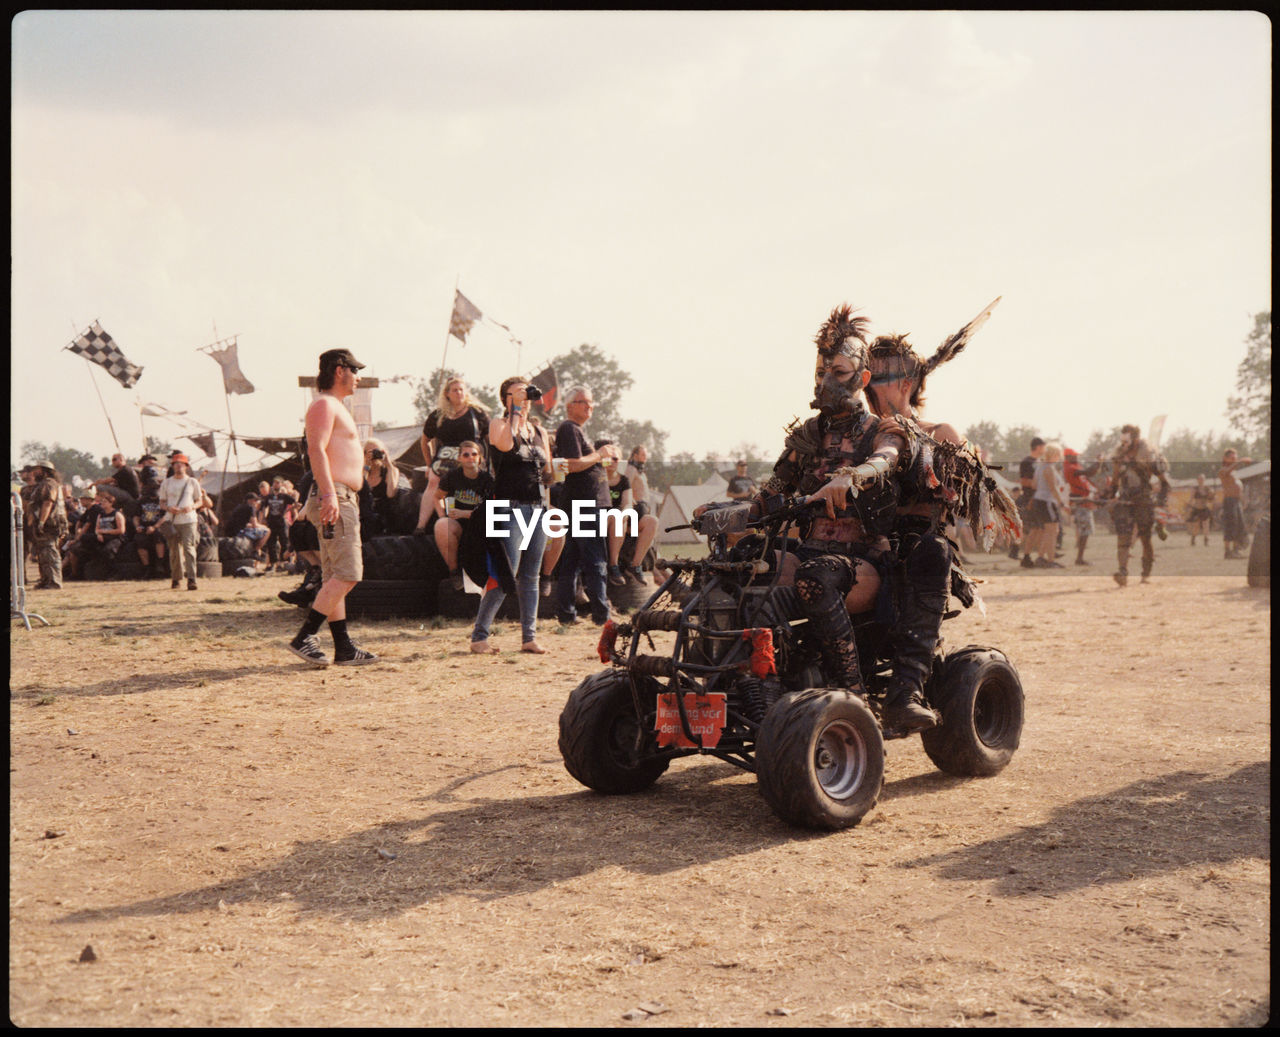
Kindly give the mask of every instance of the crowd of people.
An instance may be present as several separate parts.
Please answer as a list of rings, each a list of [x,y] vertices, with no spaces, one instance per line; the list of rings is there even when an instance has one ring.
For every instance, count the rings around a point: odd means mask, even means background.
[[[434,538],[454,588],[481,591],[470,642],[471,652],[493,654],[492,625],[508,594],[517,598],[523,652],[543,654],[537,633],[539,598],[552,598],[558,623],[574,626],[583,610],[597,626],[612,618],[608,588],[647,583],[643,562],[657,535],[657,519],[649,498],[646,448],[638,444],[625,456],[617,442],[588,435],[595,400],[589,385],[573,385],[565,395],[566,418],[549,429],[535,407],[542,394],[528,379],[514,375],[501,382],[499,411],[491,414],[460,376],[447,379],[419,437],[427,489],[417,501],[408,477],[378,437],[360,441],[343,401],[354,392],[362,366],[347,349],[321,354],[318,398],[308,413],[303,475],[297,487],[281,475],[262,483],[228,514],[221,533],[248,541],[255,569],[304,572],[303,586],[279,597],[308,609],[308,620],[289,648],[316,666],[330,662],[314,636],[325,621],[335,630],[336,663],[361,664],[375,660],[346,635],[344,597],[362,576],[360,545],[372,535],[410,532]],[[174,451],[162,476],[156,457],[146,453],[134,466],[117,452],[110,472],[77,495],[46,460],[22,469],[23,520],[27,543],[41,573],[36,589],[58,589],[65,578],[83,577],[92,562],[132,552],[147,579],[167,568],[172,588],[198,589],[197,545],[217,539],[220,525],[213,503],[181,451]],[[1067,523],[1075,533],[1075,565],[1084,566],[1097,508],[1106,506],[1117,536],[1116,584],[1127,586],[1130,554],[1139,546],[1142,583],[1150,579],[1154,563],[1153,535],[1165,539],[1169,485],[1167,462],[1128,424],[1115,451],[1086,465],[1075,451],[1035,436],[1018,469],[1022,540],[1010,542],[1010,554],[1025,569],[1059,569]],[[819,357],[814,407],[834,415],[865,387],[868,456],[891,468],[917,446],[897,425],[880,436],[873,422],[899,421],[949,447],[967,446],[952,426],[919,418],[925,376],[939,360],[922,361],[903,336],[883,336],[867,346],[858,319],[833,314]],[[846,574],[845,599],[862,594],[871,608],[886,560],[878,548],[852,554],[850,566],[799,566],[796,589],[823,625],[841,628],[827,601]],[[931,499],[898,508],[896,536],[911,541],[905,555],[907,583],[920,583],[920,601],[940,596],[945,557]],[[1225,558],[1237,558],[1247,543],[1237,469],[1253,462],[1228,449],[1219,468]],[[1192,541],[1207,545],[1216,494],[1201,474],[1185,516]],[[759,506],[776,487],[785,458],[763,488],[740,459],[725,491],[730,500]],[[901,721],[924,724],[916,682],[907,681],[896,697]],[[541,519],[549,508],[583,518],[574,536],[549,536]],[[922,645],[936,639],[931,604],[911,621]],[[633,530],[594,521],[606,509],[636,514]],[[502,501],[504,526],[528,533],[493,539],[485,533]],[[839,541],[844,528],[832,509],[829,542]],[[960,543],[973,543],[972,532],[959,516]],[[849,388],[856,374],[865,385]]]
[[[323,531],[313,545],[293,535],[290,545],[310,565],[301,587],[279,595],[285,602],[307,608],[307,619],[288,649],[315,666],[331,664],[316,635],[326,622],[345,636],[345,596],[364,574],[358,546],[367,537],[402,531],[398,522],[407,498],[417,518],[409,533],[433,537],[454,588],[462,591],[468,582],[481,593],[469,644],[472,652],[489,655],[500,650],[491,640],[494,621],[509,594],[516,596],[523,652],[542,655],[548,650],[536,639],[540,599],[551,598],[560,624],[578,625],[582,609],[600,626],[613,616],[607,587],[647,583],[643,560],[656,538],[657,522],[648,497],[645,446],[638,445],[626,456],[613,440],[587,436],[595,399],[589,386],[576,384],[564,395],[567,417],[551,430],[534,410],[542,392],[523,376],[508,376],[499,387],[499,411],[491,413],[460,376],[447,379],[423,425],[420,441],[427,487],[414,506],[409,481],[378,438],[357,443],[363,464],[352,464],[354,426],[342,404],[357,388],[362,365],[347,349],[320,354],[317,397],[308,411],[305,452],[308,471],[295,496],[294,533],[318,525]],[[580,535],[548,536],[543,517],[552,509],[576,515]],[[335,636],[334,663],[363,666],[375,657]],[[609,508],[636,514],[634,530],[617,521],[602,527],[597,518]],[[524,534],[490,538],[491,520]]]
[[[1138,425],[1123,425],[1119,444],[1110,455],[1101,454],[1086,467],[1075,450],[1033,436],[1028,453],[1020,462],[1018,503],[1023,527],[1022,539],[1010,542],[1009,555],[1027,569],[1063,568],[1063,533],[1069,518],[1075,533],[1075,566],[1090,566],[1084,551],[1095,528],[1094,511],[1105,506],[1117,537],[1117,567],[1112,577],[1120,587],[1128,586],[1128,563],[1136,543],[1140,550],[1140,582],[1149,583],[1156,559],[1152,537],[1168,539],[1168,523],[1174,516],[1168,510],[1171,488],[1166,459],[1141,436]],[[1221,528],[1225,559],[1240,559],[1248,542],[1242,505],[1243,489],[1235,471],[1254,462],[1227,448],[1216,474],[1221,493]],[[1216,496],[1204,473],[1197,475],[1183,516],[1193,547],[1198,539],[1207,548]]]
[[[487,654],[499,649],[489,641],[494,619],[508,594],[516,595],[521,627],[521,651],[540,655],[547,650],[536,640],[539,598],[553,598],[558,622],[569,626],[580,622],[578,611],[584,607],[599,626],[612,616],[607,587],[646,583],[643,560],[658,533],[648,496],[645,446],[635,446],[624,461],[620,446],[608,438],[590,439],[586,430],[594,407],[594,395],[587,385],[574,385],[565,395],[566,418],[550,430],[535,409],[542,392],[522,376],[510,376],[499,387],[500,410],[493,414],[473,396],[465,379],[453,376],[443,384],[436,405],[424,422],[420,443],[429,476],[414,533],[433,534],[454,586],[463,589],[467,577],[482,593],[470,642],[472,652]],[[634,535],[615,522],[595,535],[547,536],[541,516],[549,509],[580,514],[582,528],[599,529],[594,518],[609,508],[635,512],[637,519]],[[484,534],[489,513],[501,501],[508,502],[500,519],[507,528],[528,529],[528,536],[501,538],[501,552],[493,550]]]
[[[43,459],[21,470],[24,542],[40,571],[34,590],[61,590],[64,578],[84,579],[93,563],[136,558],[142,577],[150,580],[167,572],[175,589],[185,581],[188,590],[198,590],[197,545],[217,540],[219,521],[213,500],[190,470],[189,459],[175,449],[162,476],[156,456],[146,453],[132,466],[120,452],[111,457],[112,473],[86,485],[78,494],[70,483],[63,483],[53,463]]]

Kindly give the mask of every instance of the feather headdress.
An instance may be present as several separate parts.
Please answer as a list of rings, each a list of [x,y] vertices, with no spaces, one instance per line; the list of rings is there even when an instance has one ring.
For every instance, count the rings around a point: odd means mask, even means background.
[[[820,328],[815,340],[818,350],[826,356],[841,355],[864,366],[867,358],[866,337],[867,317],[854,317],[852,307],[846,303],[834,309]]]
[[[1002,297],[998,297],[978,315],[958,331],[945,340],[934,354],[924,363],[922,373],[925,377],[939,366],[955,357],[967,344],[969,340],[986,321]]]

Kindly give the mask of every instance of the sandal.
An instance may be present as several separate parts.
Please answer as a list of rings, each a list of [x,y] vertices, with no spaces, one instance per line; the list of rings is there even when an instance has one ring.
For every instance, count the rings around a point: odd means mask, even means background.
[[[496,646],[490,645],[486,639],[485,641],[474,641],[470,643],[470,651],[479,654],[495,654],[500,651]]]
[[[534,654],[547,654],[548,650],[538,645],[536,641],[530,641],[523,644],[520,651]]]

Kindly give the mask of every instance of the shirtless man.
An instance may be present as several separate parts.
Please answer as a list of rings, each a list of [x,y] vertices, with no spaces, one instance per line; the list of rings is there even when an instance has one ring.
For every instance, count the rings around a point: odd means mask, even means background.
[[[319,668],[330,664],[316,636],[322,624],[328,621],[335,648],[335,665],[361,665],[375,662],[377,656],[354,645],[346,629],[345,597],[363,576],[358,495],[364,476],[362,447],[354,420],[342,401],[354,393],[362,364],[346,349],[333,349],[320,354],[317,387],[321,392],[306,411],[305,436],[314,482],[306,501],[303,515],[321,531],[320,548],[322,583],[300,630],[288,646],[289,651]]]
[[[1223,491],[1222,519],[1223,523],[1224,559],[1239,559],[1248,542],[1242,506],[1242,485],[1234,473],[1236,469],[1253,463],[1251,458],[1240,459],[1235,449],[1230,448],[1225,451],[1218,475]]]

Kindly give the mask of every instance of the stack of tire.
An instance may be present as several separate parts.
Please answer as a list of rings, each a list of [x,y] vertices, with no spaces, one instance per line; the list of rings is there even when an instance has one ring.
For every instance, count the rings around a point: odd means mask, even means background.
[[[197,554],[198,569],[201,576],[211,575],[234,576],[237,570],[246,566],[253,568],[255,554],[253,542],[247,536],[219,537],[216,545],[201,545]],[[217,572],[213,571],[213,564],[218,564]],[[206,566],[210,571],[206,573]]]
[[[448,574],[433,537],[411,536],[378,536],[365,541],[362,546],[363,578],[345,597],[347,615],[365,618],[381,618],[434,615],[438,610],[438,594],[441,582]]]
[[[637,584],[628,574],[626,584],[618,586],[609,585],[607,589],[609,598],[614,607],[620,610],[632,611],[643,606],[656,588],[652,573],[657,557],[656,550],[651,546],[640,563],[645,576],[645,583]],[[623,544],[619,553],[619,566],[627,573],[633,563],[635,540],[628,538]]]
[[[198,575],[201,579],[218,577],[224,574],[220,554],[221,548],[219,540],[215,539],[202,539],[197,545],[197,569]]]

